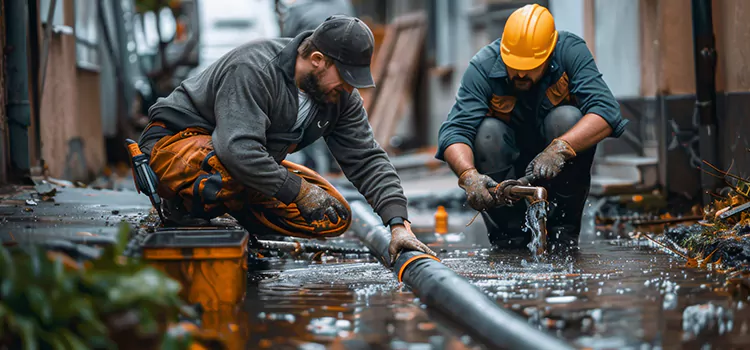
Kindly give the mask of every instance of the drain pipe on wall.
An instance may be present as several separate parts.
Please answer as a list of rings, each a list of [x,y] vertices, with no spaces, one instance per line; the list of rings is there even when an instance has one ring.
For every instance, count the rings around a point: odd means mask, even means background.
[[[569,345],[554,336],[530,326],[526,320],[510,311],[505,310],[476,287],[431,256],[420,252],[410,251],[401,254],[394,265],[393,269],[399,281],[405,283],[424,304],[448,317],[481,342],[490,348],[527,349],[573,349]],[[353,222],[350,229],[365,245],[376,258],[388,268],[390,259],[388,251],[390,240],[390,233],[368,204],[358,200],[350,202],[353,215]]]
[[[715,40],[712,19],[712,0],[692,0],[693,39],[696,83],[696,107],[700,120],[699,139],[700,157],[705,161],[713,165],[721,167],[718,163],[718,157],[717,142],[718,134],[716,111],[716,85],[715,80],[717,55],[715,47]],[[710,174],[702,171],[701,178],[703,205],[709,204],[712,199],[711,193],[715,192],[719,184],[716,178]]]
[[[4,4],[6,27],[6,45],[7,49],[6,64],[7,73],[6,80],[7,97],[6,104],[6,109],[8,125],[10,162],[13,173],[27,175],[31,167],[31,141],[32,113],[29,92],[29,73],[28,58],[26,1],[19,1],[5,0]]]

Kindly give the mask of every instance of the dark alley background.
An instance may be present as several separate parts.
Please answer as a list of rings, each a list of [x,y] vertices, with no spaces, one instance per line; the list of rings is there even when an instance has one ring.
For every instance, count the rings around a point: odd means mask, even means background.
[[[169,93],[180,81],[202,70],[224,53],[247,41],[281,35],[292,8],[306,1],[227,0],[137,1],[57,0],[3,1],[0,19],[0,44],[4,49],[0,79],[0,129],[0,182],[16,182],[31,174],[87,183],[99,178],[112,188],[112,178],[128,174],[123,139],[137,137],[147,121],[147,109],[156,99]],[[748,106],[750,71],[744,58],[750,50],[750,25],[744,19],[750,4],[740,0],[713,0],[712,16],[716,50],[716,157],[701,156],[700,128],[702,121],[696,107],[696,71],[691,4],[690,0],[553,0],[535,2],[550,8],[559,29],[573,32],[586,40],[606,81],[620,102],[623,115],[632,121],[621,139],[609,139],[600,144],[594,171],[593,192],[642,192],[651,188],[695,202],[701,196],[701,159],[711,159],[717,167],[745,177],[750,170]],[[356,0],[330,3],[366,20],[377,37],[373,70],[379,87],[362,92],[378,140],[391,155],[422,154],[421,161],[427,161],[436,143],[438,128],[448,113],[467,62],[478,49],[500,36],[506,19],[513,10],[532,1],[452,0],[418,1],[378,1]],[[328,170],[315,155],[301,153],[289,157]]]

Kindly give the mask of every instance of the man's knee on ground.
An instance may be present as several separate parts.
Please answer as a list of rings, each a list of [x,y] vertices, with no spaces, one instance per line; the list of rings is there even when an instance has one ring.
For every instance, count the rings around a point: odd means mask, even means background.
[[[476,134],[473,147],[476,167],[479,172],[485,174],[491,174],[506,170],[510,167],[518,156],[516,149],[513,130],[504,122],[496,118],[487,117],[481,123]]]
[[[579,109],[573,106],[566,105],[564,106],[560,106],[553,109],[549,112],[544,121],[544,133],[548,143],[552,142],[552,140],[561,136],[573,127],[576,123],[582,119],[583,115]]]

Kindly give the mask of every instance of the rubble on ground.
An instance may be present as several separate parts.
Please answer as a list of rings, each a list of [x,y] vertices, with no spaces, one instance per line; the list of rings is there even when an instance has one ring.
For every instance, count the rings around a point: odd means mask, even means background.
[[[747,270],[750,266],[750,182],[731,175],[731,181],[727,181],[733,186],[726,188],[716,195],[716,199],[704,208],[703,219],[692,225],[680,225],[666,229],[665,234],[668,241],[685,250],[692,261],[701,264],[711,263],[729,269]]]
[[[703,259],[705,263],[720,264],[727,268],[747,269],[750,265],[750,224],[750,212],[746,210],[741,210],[732,215],[724,216],[721,215],[750,202],[749,198],[737,193],[730,193],[726,198],[718,199],[705,208],[704,220],[692,225],[681,225],[669,228],[665,232],[666,238],[698,259]]]

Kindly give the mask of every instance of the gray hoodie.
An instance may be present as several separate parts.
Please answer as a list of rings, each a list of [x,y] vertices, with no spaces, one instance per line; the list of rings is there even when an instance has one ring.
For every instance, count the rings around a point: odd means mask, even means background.
[[[244,185],[288,204],[299,194],[301,178],[279,164],[287,154],[306,147],[322,136],[346,176],[363,195],[385,223],[395,216],[407,218],[406,201],[398,176],[386,153],[376,142],[361,98],[357,90],[350,94],[342,93],[338,103],[318,106],[319,112],[299,131],[291,132],[298,114],[298,89],[295,84],[294,74],[298,45],[313,31],[307,31],[294,38],[277,38],[252,42],[234,49],[199,74],[184,81],[168,96],[157,101],[149,111],[152,121],[162,121],[172,133],[190,127],[200,127],[211,131],[215,152],[230,174]],[[155,141],[145,139],[141,146],[145,153],[152,148]]]

